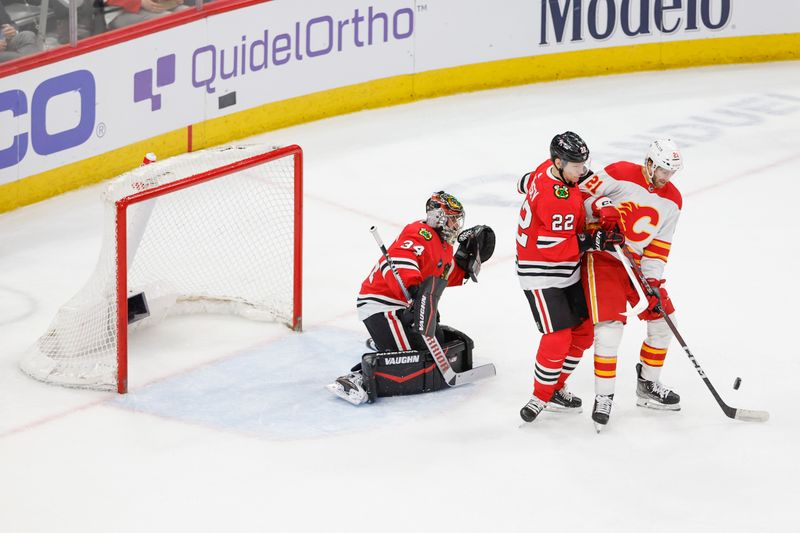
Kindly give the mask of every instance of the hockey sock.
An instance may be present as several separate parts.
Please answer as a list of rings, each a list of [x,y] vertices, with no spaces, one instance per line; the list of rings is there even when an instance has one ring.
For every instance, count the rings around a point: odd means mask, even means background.
[[[663,366],[667,351],[669,345],[673,335],[664,318],[647,322],[647,335],[642,345],[640,353],[640,358],[642,365],[642,378],[651,381],[658,381]],[[676,322],[674,313],[669,316],[673,322]]]
[[[557,388],[556,386],[562,373],[567,351],[571,345],[572,333],[571,329],[567,329],[543,335],[537,352],[535,368],[534,390],[533,394],[542,401],[548,402]]]
[[[606,356],[595,354],[594,359],[595,389],[595,394],[600,395],[608,395],[613,394],[615,389],[617,356]]]
[[[571,354],[566,357],[562,366],[561,372],[554,388],[554,392],[561,389],[580,361],[582,357],[582,349],[580,354],[576,355]]]
[[[658,381],[663,366],[667,351],[666,347],[662,349],[649,346],[647,342],[643,342],[640,353],[640,358],[642,365],[642,378],[649,381]]]
[[[562,372],[555,387],[556,391],[561,389],[582,358],[584,351],[592,345],[594,327],[591,321],[587,319],[577,326],[572,329],[571,343],[562,367]]]
[[[595,353],[594,358],[595,393],[599,395],[609,395],[614,393],[616,376],[617,355],[622,336],[624,325],[619,321],[604,321],[595,325],[594,334]]]

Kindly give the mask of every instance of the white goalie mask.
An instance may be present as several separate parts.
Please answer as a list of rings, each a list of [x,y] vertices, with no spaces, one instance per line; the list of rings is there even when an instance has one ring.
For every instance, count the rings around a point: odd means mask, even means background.
[[[682,156],[676,143],[670,139],[659,139],[652,142],[647,152],[645,160],[645,168],[647,169],[648,177],[652,180],[656,168],[659,167],[664,169],[672,174],[680,170],[683,166]],[[648,169],[647,164],[648,160],[652,161],[652,167]]]

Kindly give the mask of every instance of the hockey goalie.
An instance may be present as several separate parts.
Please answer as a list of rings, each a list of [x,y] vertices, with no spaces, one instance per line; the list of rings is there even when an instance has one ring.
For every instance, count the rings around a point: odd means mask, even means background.
[[[348,373],[327,386],[332,393],[354,405],[374,402],[377,397],[414,394],[439,390],[494,374],[494,366],[490,364],[473,369],[472,362],[473,341],[465,333],[439,323],[438,303],[445,287],[462,285],[471,279],[476,282],[482,263],[491,258],[495,245],[495,234],[489,226],[479,225],[462,231],[465,215],[463,205],[452,195],[441,191],[433,194],[426,202],[426,219],[407,224],[388,250],[381,244],[384,254],[363,282],[357,300],[358,315],[365,325],[371,337],[367,345],[376,351],[362,355],[362,361]]]

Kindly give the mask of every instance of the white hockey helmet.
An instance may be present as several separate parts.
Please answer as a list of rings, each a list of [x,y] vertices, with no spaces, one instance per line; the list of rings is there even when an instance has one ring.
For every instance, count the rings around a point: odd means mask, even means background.
[[[678,172],[683,166],[682,157],[679,149],[676,143],[670,139],[657,139],[650,144],[645,160],[645,168],[647,168],[647,161],[650,160],[654,163],[652,170],[648,170],[648,174],[651,178],[655,171],[655,167],[659,167],[672,172]]]

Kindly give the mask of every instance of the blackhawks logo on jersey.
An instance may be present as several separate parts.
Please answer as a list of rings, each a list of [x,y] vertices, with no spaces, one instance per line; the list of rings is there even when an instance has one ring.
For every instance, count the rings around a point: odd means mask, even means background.
[[[554,192],[556,197],[560,199],[569,199],[570,193],[568,187],[564,185],[556,184],[554,187]]]
[[[432,235],[430,231],[429,231],[425,228],[421,228],[419,231],[419,235],[421,235],[424,239],[429,241],[432,239]]]

